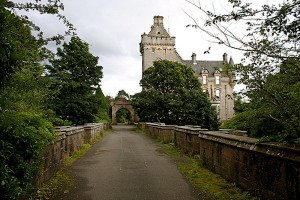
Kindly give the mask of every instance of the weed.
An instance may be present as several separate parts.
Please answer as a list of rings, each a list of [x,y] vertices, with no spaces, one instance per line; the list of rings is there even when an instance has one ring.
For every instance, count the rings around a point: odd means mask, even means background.
[[[173,145],[168,144],[163,147],[163,151],[172,158],[176,158],[177,164],[181,172],[186,176],[189,181],[193,184],[205,195],[206,199],[231,200],[257,200],[258,198],[250,196],[247,192],[242,191],[233,184],[227,181],[220,176],[206,169],[201,160],[189,157],[179,150]]]
[[[91,149],[92,145],[96,143],[101,140],[104,136],[110,133],[111,129],[110,129],[103,132],[89,144],[84,144],[80,150],[75,152],[72,156],[68,157],[65,162],[63,167],[49,180],[44,183],[41,187],[40,186],[34,195],[33,194],[33,199],[37,200],[48,199],[56,199],[59,195],[70,192],[73,188],[74,184],[74,180],[69,175],[64,172],[65,171],[64,169],[70,166],[77,160],[84,155]]]

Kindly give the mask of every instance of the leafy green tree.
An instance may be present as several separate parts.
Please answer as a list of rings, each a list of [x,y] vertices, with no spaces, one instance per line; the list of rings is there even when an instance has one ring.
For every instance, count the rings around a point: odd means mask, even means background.
[[[43,153],[46,148],[54,138],[54,129],[52,125],[44,114],[43,110],[48,92],[45,86],[48,82],[41,76],[43,71],[41,66],[31,66],[29,65],[17,70],[6,84],[6,87],[0,92],[0,106],[1,110],[0,115],[0,179],[2,184],[0,186],[0,199],[12,199],[27,198],[28,193],[34,188],[34,180],[39,174],[40,168],[43,163]]]
[[[0,1],[0,64],[0,76],[2,88],[0,90],[0,178],[1,182],[0,187],[0,199],[28,199],[28,194],[34,187],[34,180],[39,174],[39,170],[43,163],[43,154],[45,149],[54,137],[54,130],[52,124],[47,121],[43,111],[44,107],[44,103],[48,94],[47,86],[47,80],[42,76],[44,71],[43,66],[40,65],[41,57],[41,43],[32,36],[30,26],[27,25],[25,21],[4,7],[12,3],[5,1]]]
[[[64,7],[59,0],[48,0],[47,4],[37,1],[33,3],[16,3],[6,0],[0,0],[0,181],[0,199],[30,199],[30,194],[33,190],[35,185],[35,180],[39,174],[43,161],[43,155],[46,148],[53,140],[55,135],[53,125],[48,121],[48,117],[45,114],[45,102],[49,96],[48,81],[44,76],[44,67],[41,65],[42,61],[50,55],[48,50],[42,46],[53,40],[57,42],[63,39],[63,35],[58,35],[48,38],[43,37],[42,31],[22,12],[22,16],[18,16],[15,11],[16,9],[26,11],[37,11],[41,14],[47,14],[54,15],[63,20],[68,29],[67,34],[70,34],[74,30],[72,26],[60,12]]]
[[[218,125],[217,115],[210,102],[209,102],[207,94],[202,91],[201,84],[194,75],[191,69],[188,67],[179,63],[165,60],[160,61],[155,61],[154,66],[146,70],[140,83],[143,87],[143,91],[133,96],[133,105],[136,112],[142,121],[157,122],[162,122],[168,124],[174,124],[183,125],[188,124],[197,125],[211,129],[216,129]]]
[[[111,119],[109,115],[109,106],[107,102],[106,98],[103,93],[100,87],[99,86],[96,90],[95,97],[95,107],[99,108],[98,109],[98,111],[96,115],[96,121],[100,122],[101,121],[110,122],[111,120]]]
[[[130,119],[130,112],[125,108],[121,108],[121,109],[117,111],[116,115],[117,123],[128,123]]]
[[[63,9],[63,4],[58,0],[49,0],[47,5],[39,2],[38,0],[33,3],[13,3],[13,1],[4,0],[0,0],[0,70],[0,87],[4,87],[15,71],[21,67],[23,63],[35,62],[30,55],[32,51],[35,48],[33,44],[46,45],[50,41],[56,41],[58,44],[64,37],[64,35],[58,34],[54,36],[48,38],[44,38],[43,33],[38,26],[37,26],[31,21],[30,21],[26,15],[18,16],[14,14],[14,9],[17,9],[25,11],[30,11],[34,10],[39,12],[41,14],[47,14],[56,15],[59,19],[63,20],[64,24],[68,27],[66,34],[74,33],[75,29],[71,23],[59,12]],[[44,56],[49,55],[50,51],[45,48],[40,48],[40,56]],[[35,37],[31,35],[31,31],[37,31],[37,35],[38,39],[32,44],[30,41]]]
[[[69,120],[76,124],[81,124],[95,121],[95,115],[97,115],[99,106],[94,103],[95,96],[94,92],[99,85],[102,77],[102,67],[98,65],[98,57],[93,56],[89,51],[89,45],[74,35],[69,43],[64,43],[62,48],[57,49],[56,59],[49,60],[52,64],[48,66],[48,76],[53,83],[52,86],[53,90],[57,89],[57,92],[52,102],[51,106],[58,116],[63,119]]]
[[[115,99],[122,98],[126,98],[124,99],[130,100],[130,96],[125,90],[122,90],[118,91],[118,93]]]
[[[205,15],[207,19],[202,26],[197,20],[192,18],[194,21],[193,27],[197,28],[211,36],[218,43],[236,49],[244,51],[245,58],[242,63],[234,66],[234,69],[240,77],[239,83],[246,85],[246,89],[239,94],[250,103],[245,104],[242,112],[236,114],[234,118],[224,125],[239,128],[243,128],[247,130],[254,136],[291,142],[299,142],[299,127],[300,129],[298,109],[300,105],[294,98],[300,93],[298,85],[300,81],[296,71],[299,71],[300,49],[299,51],[300,42],[300,0],[290,0],[284,1],[277,5],[271,5],[267,4],[263,5],[259,8],[254,8],[253,4],[235,0],[228,1],[232,6],[232,10],[225,13],[218,14],[212,11],[207,10],[192,1],[186,1],[195,6],[201,13]],[[230,29],[230,24],[244,22],[245,24],[240,24],[239,28],[245,27],[244,35],[240,35],[234,31]]]
[[[257,98],[252,98],[249,103],[245,103],[239,108],[242,108],[241,112],[237,114],[233,119],[225,123],[223,127],[230,128],[243,129],[248,131],[251,136],[260,137],[266,140],[286,141],[292,143],[299,143],[300,134],[300,108],[299,104],[300,90],[300,62],[297,60],[286,60],[281,67],[280,72],[275,74],[269,74],[262,88],[250,91],[257,95]]]

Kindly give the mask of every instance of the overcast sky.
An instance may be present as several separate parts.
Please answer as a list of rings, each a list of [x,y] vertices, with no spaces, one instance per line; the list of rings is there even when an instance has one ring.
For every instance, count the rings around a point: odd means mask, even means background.
[[[221,60],[224,52],[228,53],[237,63],[241,58],[242,54],[226,48],[212,44],[208,41],[209,37],[204,35],[198,30],[191,28],[186,28],[186,25],[191,24],[192,20],[187,16],[186,12],[197,18],[199,11],[183,0],[84,0],[62,0],[65,6],[64,14],[68,19],[77,29],[77,33],[79,37],[90,44],[90,50],[93,55],[99,57],[99,65],[103,66],[104,77],[101,82],[102,88],[105,95],[116,96],[117,92],[123,89],[131,95],[141,91],[139,84],[142,73],[142,62],[139,50],[139,45],[141,38],[141,34],[149,32],[155,15],[159,15],[164,16],[164,25],[167,30],[169,29],[171,36],[176,36],[176,49],[184,60],[190,59],[193,52],[197,53],[197,59],[206,60]],[[33,20],[43,28],[47,34],[54,34],[62,31],[65,27],[56,21],[53,17],[36,15],[32,15]],[[203,6],[210,10],[213,3],[216,8],[227,9],[225,0],[203,0]],[[211,53],[207,54],[202,53],[210,46],[212,46]]]

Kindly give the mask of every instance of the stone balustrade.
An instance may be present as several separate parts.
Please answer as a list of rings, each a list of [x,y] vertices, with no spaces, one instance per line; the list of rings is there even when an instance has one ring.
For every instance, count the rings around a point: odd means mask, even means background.
[[[44,159],[45,161],[39,177],[37,181],[37,185],[40,185],[47,180],[53,176],[63,165],[65,161],[68,157],[73,155],[76,151],[80,150],[83,144],[90,143],[96,138],[104,132],[102,131],[109,129],[109,123],[90,123],[83,126],[69,127],[71,126],[64,126],[56,127],[57,135],[57,139],[53,143],[49,145],[44,155]]]
[[[172,142],[186,153],[192,155],[197,155],[209,170],[219,174],[230,182],[234,182],[237,186],[248,191],[253,195],[261,197],[263,199],[281,200],[288,199],[300,199],[300,147],[290,146],[274,143],[259,143],[258,139],[247,137],[246,132],[240,131],[225,130],[215,131],[208,131],[199,127],[187,126],[167,126],[162,124],[146,123],[141,126],[145,132],[153,137],[161,140],[166,143]]]

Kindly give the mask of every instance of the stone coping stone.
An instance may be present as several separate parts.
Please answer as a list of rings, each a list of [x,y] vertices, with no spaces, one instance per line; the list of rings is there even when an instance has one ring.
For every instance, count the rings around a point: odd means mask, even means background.
[[[55,141],[57,142],[65,139],[66,137],[65,133],[63,132],[58,132],[58,136],[57,136]]]
[[[176,131],[185,132],[191,134],[199,134],[199,131],[208,131],[208,129],[198,128],[191,127],[187,126],[176,126],[175,129]]]
[[[223,133],[235,135],[240,136],[248,137],[247,131],[240,130],[228,129],[219,129],[219,131],[223,132]]]
[[[184,125],[187,127],[196,128],[200,128],[201,130],[201,126],[195,125]]]
[[[216,142],[225,144],[231,146],[261,153],[277,157],[281,157],[281,158],[295,161],[300,163],[300,147],[292,145],[286,145],[278,143],[259,143],[259,140],[255,138],[246,137],[227,134],[221,133],[223,132],[213,131],[207,131],[203,132],[200,132],[198,137]]]
[[[73,127],[67,128],[61,131],[64,132],[66,136],[74,135],[75,134],[79,132],[83,132],[84,131],[84,127],[82,126],[75,126],[77,127]]]
[[[103,124],[97,124],[93,125],[86,125],[85,124],[84,129],[88,129],[99,128],[103,126]]]
[[[153,126],[158,126],[165,125],[165,123],[161,123],[157,122],[153,123],[147,123],[149,122],[145,123],[146,125]]]
[[[178,125],[166,125],[163,123],[157,124],[159,123],[146,123],[147,126],[150,126],[155,127],[159,129],[167,129],[172,130]]]
[[[57,130],[60,130],[72,127],[70,126],[55,126],[56,131]]]
[[[85,122],[84,127],[89,126],[97,126],[104,125],[104,123],[86,123]]]

